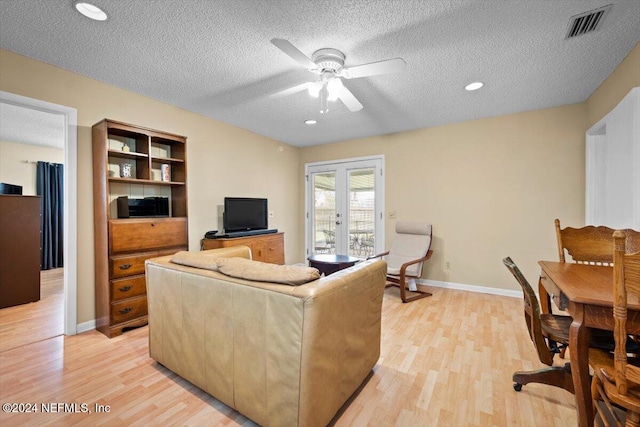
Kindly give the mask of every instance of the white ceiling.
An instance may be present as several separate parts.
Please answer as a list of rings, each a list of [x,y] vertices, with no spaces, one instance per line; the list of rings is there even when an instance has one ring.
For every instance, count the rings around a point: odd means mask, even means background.
[[[106,22],[91,21],[75,11],[72,0],[5,0],[0,3],[0,47],[297,146],[306,146],[361,137],[392,133],[585,101],[640,40],[640,0],[528,0],[416,0],[213,0],[158,1],[92,0],[110,16]],[[337,100],[326,115],[319,115],[319,101],[303,92],[283,98],[273,98],[268,95],[314,79],[312,74],[270,43],[273,38],[285,38],[309,57],[319,48],[332,47],[346,53],[345,67],[400,57],[408,64],[403,73],[348,80],[344,83],[365,107],[353,114]],[[601,30],[566,41],[565,35],[570,17],[613,2],[613,6]],[[463,91],[464,84],[478,80],[485,82],[485,88],[475,92]],[[304,125],[304,119],[318,119],[316,126]]]
[[[46,112],[2,102],[0,102],[0,141],[28,144],[63,149],[65,140],[65,118],[63,115]]]

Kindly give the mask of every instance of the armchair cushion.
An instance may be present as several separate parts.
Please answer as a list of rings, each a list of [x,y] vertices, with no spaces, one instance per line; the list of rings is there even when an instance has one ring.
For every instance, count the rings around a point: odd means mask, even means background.
[[[398,221],[396,224],[396,235],[394,241],[386,258],[389,275],[399,275],[402,264],[424,257],[430,247],[431,241],[431,230],[432,228],[430,224],[404,221]],[[407,276],[419,277],[422,272],[422,263],[417,263],[408,267],[406,271]]]

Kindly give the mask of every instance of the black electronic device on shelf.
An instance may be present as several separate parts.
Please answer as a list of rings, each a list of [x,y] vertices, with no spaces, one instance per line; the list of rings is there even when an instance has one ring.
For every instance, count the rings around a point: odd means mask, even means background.
[[[249,232],[268,229],[268,204],[266,198],[253,198],[225,197],[224,204],[223,225],[225,233]]]
[[[0,183],[0,194],[22,195],[22,186],[5,183]]]
[[[168,197],[156,197],[134,198],[130,198],[126,196],[122,196],[117,198],[117,212],[118,218],[143,217],[169,217],[169,206]]]

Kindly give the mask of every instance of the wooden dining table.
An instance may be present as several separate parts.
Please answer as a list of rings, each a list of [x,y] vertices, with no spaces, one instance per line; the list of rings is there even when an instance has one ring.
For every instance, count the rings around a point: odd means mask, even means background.
[[[589,364],[588,353],[591,328],[614,330],[613,311],[613,268],[608,266],[587,265],[564,262],[538,261],[541,268],[539,284],[540,299],[543,312],[549,312],[550,308],[547,303],[549,295],[560,310],[566,310],[573,318],[569,338],[571,373],[574,386],[578,420],[578,426],[592,426],[594,417],[591,398]],[[640,334],[640,302],[635,296],[629,297],[627,309],[627,334]]]

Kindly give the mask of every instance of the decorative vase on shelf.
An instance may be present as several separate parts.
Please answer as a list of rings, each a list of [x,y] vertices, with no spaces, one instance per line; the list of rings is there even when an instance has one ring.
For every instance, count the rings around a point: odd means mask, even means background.
[[[123,178],[131,178],[131,164],[127,163],[123,163],[121,166],[120,171],[120,176]]]
[[[161,180],[165,182],[169,182],[171,180],[170,177],[170,165],[166,164],[162,164],[161,167]]]
[[[130,152],[130,147],[125,143],[124,145],[123,143],[122,151],[125,152]]]

